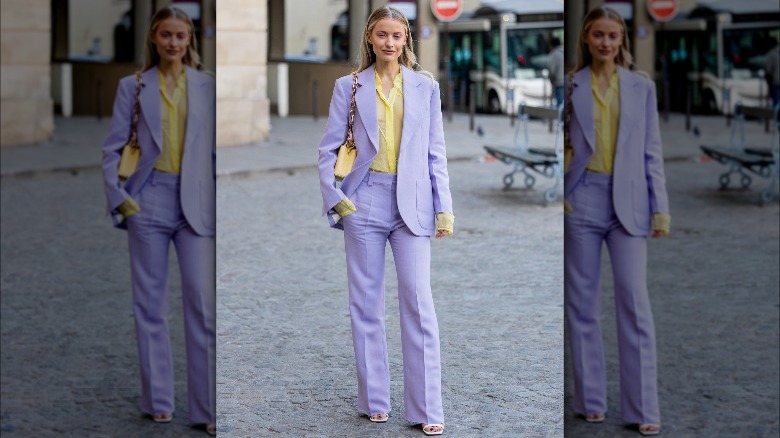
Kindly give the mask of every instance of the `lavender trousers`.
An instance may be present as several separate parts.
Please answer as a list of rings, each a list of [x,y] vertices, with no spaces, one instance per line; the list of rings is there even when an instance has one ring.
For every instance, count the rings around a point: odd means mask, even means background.
[[[406,420],[412,423],[443,423],[439,334],[430,285],[430,236],[416,236],[409,231],[399,213],[396,198],[396,175],[369,172],[351,199],[358,211],[343,218],[350,310],[358,383],[357,410],[370,416],[390,412],[390,379],[385,329],[384,267],[386,242],[390,241],[397,272],[404,378],[404,404]]]
[[[172,413],[174,409],[174,389],[173,366],[168,325],[168,264],[170,243],[174,242],[181,274],[187,361],[189,418],[193,423],[211,424],[216,422],[216,405],[215,380],[216,370],[215,243],[214,236],[202,236],[195,233],[184,218],[179,199],[180,175],[154,172],[136,199],[142,211],[127,218],[132,279],[133,303],[142,385],[141,410],[149,415]]]
[[[564,255],[565,307],[569,334],[573,375],[573,409],[583,415],[607,412],[605,364],[601,331],[600,268],[602,244],[606,242],[613,270],[620,371],[621,413],[623,420],[629,423],[660,423],[657,392],[657,375],[655,331],[646,282],[647,246],[646,236],[629,235],[616,217],[613,202],[611,175],[585,172],[582,180],[569,197],[574,211],[564,217]]]

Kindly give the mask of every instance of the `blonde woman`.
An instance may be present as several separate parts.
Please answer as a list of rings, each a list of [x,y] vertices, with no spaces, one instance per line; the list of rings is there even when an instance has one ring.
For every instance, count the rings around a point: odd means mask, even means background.
[[[660,432],[660,416],[658,407],[655,332],[646,281],[647,236],[656,238],[668,234],[670,217],[666,190],[654,84],[643,74],[634,71],[628,45],[626,26],[621,16],[607,6],[590,10],[585,18],[579,35],[577,64],[567,83],[568,98],[566,103],[568,137],[566,150],[565,191],[567,213],[564,220],[565,288],[566,316],[569,330],[573,379],[574,410],[590,422],[602,422],[607,411],[605,367],[600,324],[600,265],[602,244],[606,243],[614,272],[620,366],[621,414],[625,422],[637,425],[641,435],[654,435]]]
[[[117,227],[127,230],[132,274],[132,293],[142,385],[141,410],[160,423],[171,422],[174,410],[173,368],[168,327],[168,296],[167,283],[169,246],[174,243],[181,273],[186,342],[189,416],[192,423],[204,425],[209,434],[216,435],[215,353],[215,82],[211,76],[202,73],[191,19],[177,7],[164,7],[153,16],[146,38],[144,65],[137,75],[123,78],[119,84],[109,133],[103,145],[103,173],[109,213]],[[137,134],[141,155],[137,170],[124,183],[119,180],[117,172],[122,147],[130,137],[137,82],[139,81]]]
[[[425,435],[441,435],[444,429],[441,393],[441,372],[438,328],[430,284],[431,235],[441,238],[452,233],[454,220],[445,152],[439,85],[428,75],[418,72],[408,21],[402,13],[391,7],[382,7],[370,14],[361,42],[355,99],[354,138],[358,153],[352,172],[337,186],[333,174],[338,149],[346,137],[353,83],[353,75],[339,78],[335,85],[325,132],[319,147],[319,169],[324,212],[333,227],[344,230],[352,330],[358,380],[357,408],[374,422],[387,422],[390,409],[390,378],[385,333],[384,283],[385,247],[389,240],[397,270],[404,372],[404,402],[406,421],[421,425]]]

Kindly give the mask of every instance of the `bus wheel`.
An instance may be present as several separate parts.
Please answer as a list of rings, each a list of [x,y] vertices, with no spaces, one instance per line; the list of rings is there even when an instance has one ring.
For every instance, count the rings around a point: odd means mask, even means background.
[[[501,106],[500,101],[497,94],[495,90],[491,90],[489,95],[488,104],[488,109],[491,114],[497,114],[501,113]]]

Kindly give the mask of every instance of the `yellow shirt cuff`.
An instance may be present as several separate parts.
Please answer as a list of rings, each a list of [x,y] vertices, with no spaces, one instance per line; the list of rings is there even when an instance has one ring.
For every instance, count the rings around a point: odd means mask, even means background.
[[[656,212],[653,216],[652,223],[654,231],[661,231],[664,236],[669,235],[671,218],[668,213],[660,212]]]
[[[571,204],[568,200],[564,200],[563,202],[564,210],[564,214],[568,214],[573,212],[573,208]]]
[[[349,198],[345,197],[337,204],[333,208],[340,217],[344,217],[356,212],[356,208],[352,201]]]
[[[117,211],[125,218],[126,218],[140,212],[140,207],[135,200],[131,196],[124,201],[117,207]]]
[[[452,235],[454,231],[454,215],[450,212],[441,212],[437,214],[437,231],[445,231],[447,235]]]

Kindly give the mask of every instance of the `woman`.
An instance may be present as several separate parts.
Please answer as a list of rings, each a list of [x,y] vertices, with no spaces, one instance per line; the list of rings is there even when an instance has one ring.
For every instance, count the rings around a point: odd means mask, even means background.
[[[600,293],[599,278],[602,243],[606,241],[614,274],[620,362],[621,412],[624,421],[635,424],[642,435],[655,435],[661,430],[657,396],[655,332],[646,283],[646,237],[651,234],[655,238],[668,234],[670,218],[666,191],[654,84],[645,75],[634,71],[629,51],[625,24],[621,16],[608,7],[599,7],[589,12],[585,18],[579,38],[577,64],[567,83],[567,126],[569,136],[565,153],[565,195],[567,202],[564,224],[566,316],[569,330],[574,382],[574,410],[590,422],[602,422],[607,411],[605,370],[600,323]]]
[[[155,13],[148,31],[143,68],[135,75],[120,80],[109,133],[103,145],[103,170],[108,209],[117,227],[127,230],[131,265],[134,314],[142,380],[141,410],[159,423],[171,422],[174,410],[173,368],[167,319],[168,309],[167,275],[169,247],[172,241],[176,249],[181,273],[188,373],[189,413],[191,422],[204,425],[210,434],[216,434],[215,354],[215,83],[212,77],[202,73],[192,21],[182,10],[167,6]],[[119,181],[117,170],[122,148],[130,137],[136,89],[139,79],[137,137],[141,153],[137,170],[124,182]]]
[[[405,415],[408,422],[421,424],[425,435],[440,435],[444,428],[441,393],[438,326],[430,288],[430,236],[435,233],[437,238],[452,234],[454,221],[445,153],[439,86],[429,75],[418,72],[408,21],[402,13],[391,7],[383,7],[374,11],[369,18],[362,38],[355,96],[354,138],[358,153],[354,168],[337,187],[334,175],[334,166],[339,146],[345,141],[354,76],[345,76],[336,81],[325,132],[319,147],[319,167],[323,206],[332,226],[344,230],[352,329],[358,379],[358,409],[375,422],[386,422],[390,411],[390,382],[384,323],[384,266],[386,241],[390,242],[397,270],[404,372]]]

